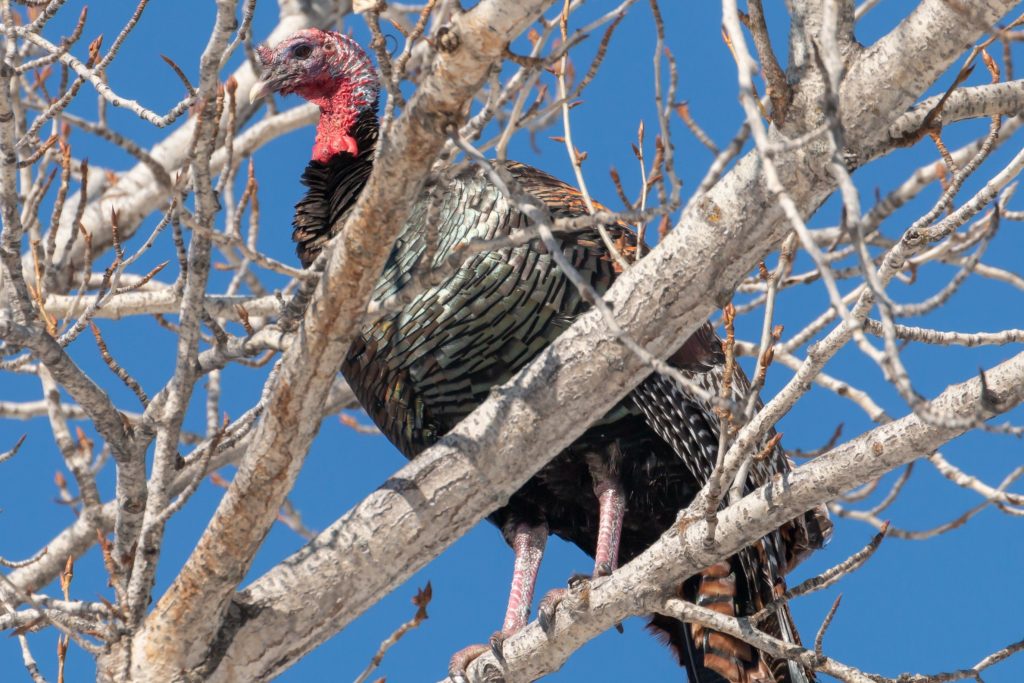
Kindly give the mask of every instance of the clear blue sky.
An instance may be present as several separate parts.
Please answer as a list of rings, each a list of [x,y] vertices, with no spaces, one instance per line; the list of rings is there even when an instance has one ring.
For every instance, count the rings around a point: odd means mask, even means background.
[[[845,598],[825,642],[828,654],[866,670],[893,676],[904,671],[928,673],[970,666],[990,652],[1020,637],[1024,595],[1019,579],[1024,568],[1020,522],[989,509],[965,527],[926,543],[888,540],[865,568],[831,589],[794,603],[797,622],[809,642],[839,590]],[[362,670],[382,639],[414,612],[409,598],[429,580],[434,588],[429,620],[390,651],[378,673],[393,682],[441,679],[451,652],[484,639],[501,624],[511,567],[511,552],[493,527],[483,523],[341,633],[280,677],[284,681],[350,681]],[[653,153],[652,28],[650,9],[643,1],[635,6],[613,39],[606,63],[573,112],[576,145],[590,154],[585,165],[592,194],[611,206],[618,205],[606,170],[616,165],[631,195],[640,185],[630,147],[640,119],[648,123],[647,155]],[[158,55],[173,57],[193,79],[214,11],[211,2],[154,2],[108,72],[116,91],[163,112],[180,98],[181,86]],[[54,502],[53,474],[64,467],[44,419],[28,423],[0,422],[0,451],[26,431],[29,436],[21,455],[0,467],[0,556],[25,558],[73,519],[71,511]],[[718,3],[664,3],[669,44],[680,64],[679,96],[720,146],[731,138],[740,123],[734,65],[720,38]],[[382,437],[360,435],[329,417],[318,436],[291,497],[310,527],[324,529],[405,462]],[[666,650],[645,633],[641,619],[627,621],[624,634],[606,633],[576,653],[552,681],[682,680],[683,675]],[[271,255],[291,263],[290,215],[302,191],[297,182],[313,140],[307,128],[272,143],[256,154],[262,212],[260,247]],[[172,374],[174,337],[147,320],[100,321],[112,352],[152,396]],[[1021,291],[979,280],[964,287],[943,311],[912,323],[964,330],[997,330],[1020,322]],[[975,496],[944,482],[928,464],[920,464],[902,498],[884,514],[900,527],[920,530],[951,519],[978,502]],[[846,437],[871,428],[866,416],[834,396],[817,390],[780,423],[787,448],[814,448],[827,440],[837,422],[844,421]],[[914,344],[904,357],[920,390],[927,396],[1017,352],[1013,347],[982,350],[928,349]],[[223,491],[206,483],[168,527],[156,590],[159,595],[187,557]],[[1021,461],[1021,442],[1007,437],[973,435],[954,442],[942,452],[956,464],[994,484]],[[864,202],[900,183],[915,166],[937,159],[933,147],[925,143],[857,173]],[[855,350],[846,350],[829,367],[830,372],[871,392],[895,416],[907,412],[876,369]],[[806,563],[791,579],[792,585],[848,556],[872,536],[868,526],[839,520],[833,543]],[[510,155],[568,180],[573,176],[563,147],[541,134],[533,148],[525,135],[514,140]],[[571,546],[554,539],[542,566],[538,592],[561,585],[573,573],[590,570],[590,559]],[[676,119],[673,123],[679,171],[686,196],[698,183],[711,157]],[[70,353],[128,411],[139,408],[134,398],[104,367],[88,334],[71,346]],[[223,409],[235,417],[255,401],[265,374],[232,367],[225,372]],[[826,302],[818,286],[787,292],[780,300],[779,320],[795,331],[821,311]],[[94,3],[78,55],[98,32],[112,38],[133,10],[127,3]],[[71,595],[84,599],[111,596],[95,549],[78,562]],[[277,525],[258,554],[249,578],[254,578],[303,545],[301,537]],[[120,172],[134,162],[114,147],[76,131],[71,137],[73,153]],[[912,3],[884,0],[857,28],[858,39],[868,44],[893,26]],[[1006,223],[985,261],[1018,271],[1024,242],[1020,226]],[[892,293],[900,301],[920,301],[936,291],[951,271],[937,268],[912,287],[896,286]],[[0,680],[27,680],[15,639],[0,638]],[[3,376],[0,400],[32,400],[41,397],[35,378]],[[55,635],[44,633],[29,636],[36,657],[50,681],[56,680]],[[115,109],[109,119],[120,130],[148,145],[163,134]],[[984,678],[990,683],[1024,681],[1024,657],[993,668]],[[71,645],[68,681],[92,679],[92,659]],[[766,4],[777,48],[784,52],[786,25],[781,1]],[[48,29],[51,40],[68,32],[82,2],[72,0]],[[276,21],[276,3],[260,0],[255,23],[256,36],[265,36]],[[985,122],[956,125],[943,135],[951,148],[984,130]],[[894,236],[927,204],[919,201],[887,222],[886,233]],[[174,259],[170,235],[164,234],[146,263]],[[91,117],[95,112],[94,94],[87,86],[71,110]],[[838,204],[832,201],[810,221],[816,227],[838,222]],[[594,36],[574,53],[580,74],[598,46]],[[192,405],[185,428],[203,431],[202,397]],[[573,16],[575,26],[607,9],[610,3],[594,3]],[[997,168],[1021,143],[1011,140],[982,170]],[[365,43],[368,34],[360,18],[349,18],[344,27]],[[769,372],[769,392],[789,378],[786,369]],[[100,482],[106,499],[113,491],[110,467]],[[760,320],[751,316],[740,330],[749,336]],[[217,273],[213,290],[221,289],[228,279]],[[980,68],[970,82],[988,79]]]

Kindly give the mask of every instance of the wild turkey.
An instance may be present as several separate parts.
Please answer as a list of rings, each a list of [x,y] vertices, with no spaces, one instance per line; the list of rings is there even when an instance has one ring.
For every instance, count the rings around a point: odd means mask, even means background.
[[[341,369],[370,417],[405,456],[413,458],[447,432],[486,398],[491,387],[505,382],[589,307],[538,241],[523,246],[480,253],[464,263],[455,275],[417,297],[403,309],[365,328],[350,349]],[[706,482],[717,453],[719,422],[712,407],[656,374],[647,380],[489,516],[515,551],[512,591],[499,641],[527,623],[539,561],[549,532],[568,540],[595,558],[595,575],[607,574],[643,551],[661,535]],[[309,28],[291,35],[274,48],[258,48],[264,74],[249,96],[254,100],[270,92],[296,93],[322,109],[312,157],[301,179],[309,191],[296,206],[293,237],[304,268],[313,262],[356,201],[372,169],[378,126],[379,80],[369,57],[351,38],[332,32]],[[418,200],[398,238],[374,293],[379,299],[396,293],[409,282],[427,247],[427,217],[436,220],[436,265],[460,242],[509,234],[529,222],[482,172],[474,168],[452,176],[438,194]],[[784,526],[730,560],[710,568],[683,586],[683,595],[727,614],[750,615],[778,595],[785,572],[810,550],[824,544],[831,526],[822,512],[816,510]],[[811,681],[813,674],[787,662],[775,662],[738,640],[656,615],[650,624],[673,647],[693,682]],[[595,230],[558,234],[564,255],[600,293],[608,290],[619,270]],[[721,343],[707,323],[668,360],[715,392],[724,374]],[[530,166],[507,161],[503,168],[557,217],[587,213],[577,190]],[[750,470],[748,490],[791,466],[779,448]],[[787,610],[782,607],[764,628],[791,640],[798,640]],[[626,252],[636,249],[636,236],[627,225],[605,226]],[[485,646],[472,646],[454,656],[450,672],[456,676]],[[738,370],[733,382],[738,398],[746,395],[747,381]]]

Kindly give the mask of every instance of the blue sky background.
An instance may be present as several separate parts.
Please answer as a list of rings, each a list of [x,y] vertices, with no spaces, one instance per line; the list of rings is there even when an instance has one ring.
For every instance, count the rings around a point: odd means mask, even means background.
[[[1023,550],[1019,521],[989,508],[964,527],[925,543],[888,539],[868,565],[835,587],[793,603],[797,622],[809,643],[837,593],[844,601],[825,641],[827,654],[866,670],[891,676],[906,671],[928,673],[965,667],[1021,636]],[[285,681],[353,681],[384,639],[414,611],[409,599],[429,580],[435,592],[429,619],[390,651],[378,672],[392,682],[441,679],[451,652],[484,639],[501,624],[513,556],[494,528],[483,522],[427,567],[279,679]],[[613,39],[605,64],[573,112],[575,142],[588,153],[585,169],[592,194],[611,207],[619,204],[606,170],[617,166],[629,194],[635,194],[640,182],[630,147],[640,120],[647,122],[647,158],[652,157],[655,124],[651,69],[654,36],[650,8],[642,2],[633,7]],[[167,53],[193,78],[214,12],[213,2],[153,2],[108,71],[112,88],[158,111],[165,111],[182,96],[180,84],[158,55]],[[54,472],[65,470],[44,418],[24,423],[0,421],[0,451],[27,432],[22,454],[0,466],[0,556],[26,558],[73,519],[71,511],[55,502]],[[668,42],[679,63],[679,99],[688,101],[694,117],[721,146],[731,140],[741,121],[733,62],[721,40],[719,3],[664,2]],[[383,437],[360,435],[331,418],[326,420],[291,496],[307,525],[323,529],[405,463]],[[611,631],[588,644],[548,681],[680,680],[684,676],[666,650],[645,633],[641,619],[627,621],[624,636]],[[293,263],[289,217],[302,190],[297,182],[312,145],[312,130],[304,129],[271,143],[255,154],[262,212],[259,247],[276,258]],[[175,337],[146,318],[99,322],[112,352],[152,396],[172,374]],[[939,312],[911,323],[958,330],[996,330],[1021,324],[1022,291],[974,278]],[[948,484],[926,463],[919,464],[902,497],[883,514],[901,528],[922,529],[951,520],[978,502],[976,496]],[[872,427],[853,405],[815,388],[780,424],[788,448],[813,449],[826,441],[839,421],[847,438]],[[1019,348],[933,349],[911,344],[903,356],[919,391],[928,396],[1014,354]],[[207,482],[168,526],[156,587],[159,596],[187,557],[224,491]],[[975,433],[952,443],[943,452],[953,463],[995,485],[1022,460],[1019,439]],[[922,144],[859,171],[856,179],[866,206],[877,191],[887,193],[919,165],[938,158],[932,145]],[[829,366],[827,371],[868,391],[895,417],[907,411],[876,368],[855,349],[846,349]],[[547,138],[562,132],[554,128],[531,141],[526,134],[515,138],[509,154],[567,180],[574,176],[562,145]],[[838,520],[833,543],[797,570],[792,585],[847,557],[873,535],[866,525]],[[591,561],[572,546],[553,539],[541,570],[538,593],[560,585],[573,573],[590,570]],[[90,337],[84,334],[68,350],[126,411],[139,409],[136,399],[103,365]],[[232,366],[224,372],[223,410],[236,417],[255,401],[266,373]],[[828,305],[820,285],[787,291],[779,300],[778,320],[796,331]],[[699,182],[712,156],[674,119],[677,171],[684,180],[684,198]],[[131,168],[134,160],[111,145],[74,130],[71,140],[74,155],[119,172]],[[110,598],[99,554],[93,549],[76,564],[72,595],[81,599]],[[252,568],[250,581],[302,546],[302,538],[280,524],[271,531]],[[98,32],[112,38],[133,10],[127,3],[94,3],[78,55]],[[1020,224],[1005,223],[984,261],[1019,272],[1024,241]],[[892,28],[912,3],[883,0],[857,27],[858,40],[867,45]],[[898,301],[921,301],[939,289],[954,270],[934,265],[911,287],[896,284],[891,292]],[[165,135],[125,112],[109,110],[112,126],[149,146]],[[34,400],[42,397],[36,378],[5,374],[0,382],[0,400]],[[15,638],[0,638],[0,680],[27,680]],[[56,681],[55,634],[46,631],[28,637],[44,674]],[[938,194],[930,187],[918,200],[884,225],[886,235],[898,235]],[[1004,144],[960,195],[962,200],[1020,147],[1019,138]],[[765,4],[780,59],[785,60],[787,26],[781,1]],[[1024,681],[1024,657],[991,668],[984,678],[990,683]],[[171,258],[162,280],[174,278],[173,245],[165,233],[137,271]],[[68,681],[88,681],[95,675],[90,657],[71,645]],[[943,136],[951,149],[985,131],[986,121],[953,125]],[[53,41],[70,31],[82,3],[71,0],[46,32]],[[255,34],[264,37],[277,21],[277,4],[259,0]],[[840,206],[833,198],[809,223],[815,227],[837,224]],[[185,428],[203,432],[203,392],[197,392]],[[96,97],[87,86],[70,111],[94,117]],[[572,16],[576,27],[607,10],[612,3],[593,3]],[[580,74],[598,47],[594,36],[573,53]],[[789,378],[789,371],[776,365],[768,375],[768,396]],[[344,27],[365,43],[368,35],[361,19],[349,17]],[[755,315],[741,320],[740,333],[752,339],[761,319]],[[99,480],[105,499],[114,491],[110,466]],[[154,216],[126,246],[137,249],[155,221]],[[229,278],[214,271],[212,291],[222,291]],[[978,68],[969,83],[986,83],[988,75]],[[952,82],[948,73],[935,90]],[[1020,409],[1010,416],[1024,422]]]

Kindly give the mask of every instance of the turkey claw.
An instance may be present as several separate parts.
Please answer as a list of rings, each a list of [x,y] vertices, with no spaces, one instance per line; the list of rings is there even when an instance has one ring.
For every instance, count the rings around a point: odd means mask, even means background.
[[[503,646],[506,636],[502,631],[497,631],[489,638],[488,645],[491,652],[495,658],[502,667],[505,667],[505,660],[503,654]]]
[[[538,607],[538,622],[545,634],[550,634],[554,624],[555,611],[559,603],[561,603],[568,593],[568,589],[553,589],[547,593],[541,601]]]
[[[575,592],[586,590],[587,584],[591,581],[592,577],[584,574],[574,574],[568,580],[567,584],[570,591]],[[596,571],[594,577],[600,576]]]
[[[456,683],[468,683],[467,670],[470,664],[476,659],[487,652],[490,651],[503,669],[506,665],[502,649],[507,635],[501,631],[497,631],[489,637],[488,644],[476,644],[470,645],[456,652],[450,659],[448,670],[449,677]]]
[[[488,645],[480,644],[475,644],[466,647],[458,651],[451,657],[448,668],[448,675],[456,683],[468,683],[468,679],[466,675],[466,671],[471,662],[490,649]]]

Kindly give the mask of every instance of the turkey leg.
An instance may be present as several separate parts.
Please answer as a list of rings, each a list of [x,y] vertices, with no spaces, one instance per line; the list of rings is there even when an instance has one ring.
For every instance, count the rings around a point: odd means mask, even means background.
[[[625,508],[625,496],[618,480],[609,476],[595,481],[594,490],[599,502],[599,526],[595,554],[594,577],[610,575],[618,566],[619,549]]]
[[[455,653],[450,660],[448,674],[454,680],[465,680],[466,668],[471,662],[489,649],[493,652],[496,658],[502,660],[501,645],[505,638],[511,636],[527,624],[538,572],[549,532],[546,525],[532,526],[525,523],[520,523],[515,526],[512,543],[515,556],[513,574],[505,617],[501,631],[492,635],[488,644],[479,644],[471,645]]]
[[[613,441],[605,454],[607,458],[598,453],[588,454],[588,462],[593,482],[593,489],[598,502],[598,534],[595,548],[593,578],[610,575],[618,566],[620,541],[626,505],[624,492],[617,473],[619,459],[622,455],[617,443]],[[538,610],[538,620],[546,632],[552,624],[555,608],[566,597],[567,589],[562,588],[549,591],[542,600]],[[585,577],[572,577],[571,584]]]

